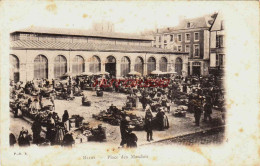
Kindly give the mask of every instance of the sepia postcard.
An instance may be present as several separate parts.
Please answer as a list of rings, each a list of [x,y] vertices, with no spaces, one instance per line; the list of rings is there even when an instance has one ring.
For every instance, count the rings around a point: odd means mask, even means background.
[[[226,165],[260,165],[259,126],[259,75],[259,1],[107,1],[2,1],[0,5],[1,39],[0,79],[1,95],[0,106],[1,127],[0,156],[2,166],[23,165],[33,166],[58,165],[127,165],[131,166],[154,165],[182,165],[186,166],[197,165],[201,166]]]

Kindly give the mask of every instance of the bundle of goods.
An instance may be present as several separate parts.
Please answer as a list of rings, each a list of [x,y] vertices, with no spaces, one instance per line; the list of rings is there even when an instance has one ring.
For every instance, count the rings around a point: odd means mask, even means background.
[[[85,119],[81,116],[79,115],[72,115],[70,119],[69,118],[70,122],[70,123],[72,127],[73,128],[80,128],[82,125],[82,121]]]
[[[144,118],[143,118],[131,113],[130,114],[126,113],[126,114],[130,119],[129,123],[128,124],[133,127],[130,127],[134,130],[139,131],[144,129]]]
[[[85,94],[83,94],[82,101],[82,105],[85,106],[91,106],[91,101],[88,100]]]
[[[105,110],[103,111],[102,111],[98,114],[97,115],[93,114],[92,117],[98,120],[106,122],[112,125],[119,125],[120,123],[122,113],[121,110],[118,109],[114,110],[113,109],[113,113],[109,108],[106,112]]]
[[[187,110],[185,105],[185,109],[183,107],[177,107],[177,109],[173,112],[173,116],[175,116],[175,117],[186,117],[186,110]],[[186,109],[186,110],[185,110]]]
[[[100,124],[97,128],[91,129],[91,134],[93,135],[88,136],[88,141],[100,141],[98,142],[106,141],[106,128],[101,126]]]
[[[54,91],[50,88],[42,88],[41,92],[40,92],[43,97],[50,97],[50,96],[53,92]]]
[[[42,102],[42,109],[43,111],[48,110],[52,111],[54,106],[52,102],[51,103],[50,99],[46,98],[48,99],[43,99]]]
[[[137,100],[136,96],[127,96],[127,99],[126,106],[122,108],[125,110],[129,110],[133,108],[131,107],[136,107],[136,104]]]
[[[151,103],[150,107],[151,105],[151,108],[152,112],[158,112],[158,110],[162,105],[158,102],[155,102]]]
[[[83,95],[82,90],[81,90],[78,88],[74,88],[73,92],[74,96],[82,96]]]
[[[99,90],[96,92],[96,93],[98,97],[103,97],[103,91]]]

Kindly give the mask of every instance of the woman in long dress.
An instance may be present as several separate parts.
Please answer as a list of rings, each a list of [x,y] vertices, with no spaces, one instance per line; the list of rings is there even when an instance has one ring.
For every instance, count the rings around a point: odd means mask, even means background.
[[[62,122],[64,123],[65,133],[69,131],[70,130],[69,121],[69,115],[67,110],[65,110],[63,115],[62,118]]]

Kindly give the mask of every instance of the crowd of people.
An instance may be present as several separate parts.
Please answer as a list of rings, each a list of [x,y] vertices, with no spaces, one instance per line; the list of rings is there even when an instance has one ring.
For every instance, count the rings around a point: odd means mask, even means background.
[[[170,109],[170,104],[174,103],[178,105],[187,105],[189,112],[194,113],[195,122],[199,127],[201,115],[204,113],[204,121],[212,121],[211,115],[213,107],[224,112],[224,93],[220,79],[214,76],[200,77],[202,76],[192,76],[184,77],[180,76],[170,77],[151,76],[143,77],[125,77],[118,81],[111,77],[107,76],[101,76],[95,77],[88,76],[84,77],[68,77],[68,82],[57,82],[54,80],[50,81],[46,79],[39,79],[26,82],[25,84],[21,81],[15,83],[11,80],[10,85],[10,98],[14,105],[10,104],[14,112],[14,116],[17,117],[29,114],[33,120],[32,129],[33,135],[31,139],[29,132],[22,129],[18,139],[18,144],[22,146],[29,145],[30,139],[36,144],[40,144],[44,142],[48,142],[52,144],[66,145],[71,146],[74,141],[70,129],[68,112],[65,110],[61,119],[55,111],[55,100],[59,95],[62,99],[71,100],[75,96],[81,96],[83,90],[89,88],[99,91],[114,91],[120,93],[126,93],[137,99],[136,103],[140,102],[145,113],[145,130],[147,133],[147,141],[153,141],[153,131],[155,125],[160,131],[169,127],[168,119],[165,113]],[[121,136],[122,140],[120,145],[127,144],[128,147],[135,147],[137,144],[137,137],[128,126],[127,122],[123,116],[120,125]],[[42,126],[46,127],[46,138],[41,137]],[[13,134],[10,134],[10,144],[16,142]],[[82,102],[87,100],[87,96],[83,96]],[[152,112],[157,112],[154,118]],[[156,118],[156,124],[152,121]],[[45,104],[47,100],[50,104]]]

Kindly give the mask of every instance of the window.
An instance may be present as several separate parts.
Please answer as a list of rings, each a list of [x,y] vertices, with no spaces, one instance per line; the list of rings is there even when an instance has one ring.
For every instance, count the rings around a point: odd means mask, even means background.
[[[194,45],[194,55],[195,57],[199,57],[199,45]]]
[[[159,48],[161,48],[161,45],[159,45]]]
[[[190,22],[187,23],[187,28],[190,28]]]
[[[167,44],[164,44],[164,48],[167,48]]]
[[[189,54],[190,50],[190,45],[185,45],[185,52],[188,52]]]
[[[167,40],[164,40],[164,43],[167,43]]]
[[[178,36],[178,41],[182,42],[180,41],[182,41],[182,37],[180,33]]]
[[[219,66],[219,54],[216,54],[216,66]]]
[[[181,52],[182,50],[182,46],[178,46],[178,51]]]
[[[199,41],[199,34],[200,33],[196,32],[194,34],[194,41]]]
[[[172,35],[170,35],[170,41],[173,41],[174,36]]]
[[[216,38],[216,47],[219,48],[224,47],[223,40],[223,35],[217,35]]]
[[[159,62],[159,70],[163,72],[166,72],[167,70],[167,59],[164,57],[162,57]]]
[[[186,34],[185,35],[185,40],[186,42],[190,42],[190,34],[188,33]]]
[[[161,36],[159,36],[159,42],[161,42]]]
[[[224,60],[223,62],[224,58],[223,60],[224,56],[224,54],[216,54],[216,66],[218,66],[223,67],[224,65]]]

